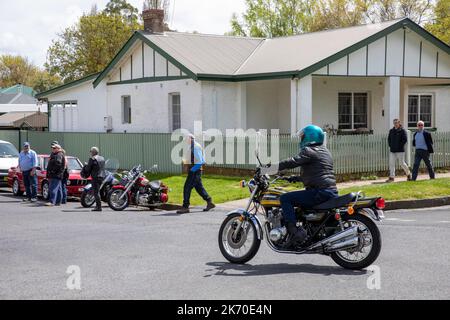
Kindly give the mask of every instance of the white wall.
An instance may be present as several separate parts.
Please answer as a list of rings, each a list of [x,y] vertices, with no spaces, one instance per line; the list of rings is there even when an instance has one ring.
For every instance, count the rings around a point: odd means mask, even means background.
[[[48,96],[49,103],[56,102],[77,101],[78,105],[72,110],[64,110],[61,108],[54,108],[51,111],[50,126],[50,131],[67,131],[90,132],[104,132],[103,126],[104,116],[106,112],[106,85],[102,82],[95,90],[92,85],[92,81],[88,81],[79,85],[56,93]],[[71,122],[74,124],[72,128]],[[73,118],[70,117],[72,113]]]
[[[145,132],[155,132],[164,133],[169,132],[169,94],[174,93],[180,93],[181,99],[181,123],[183,128],[193,131],[194,127],[194,121],[202,121],[201,85],[192,80],[176,80],[173,81],[132,84],[112,85],[107,88],[108,101],[107,114],[112,117],[113,123],[113,132],[122,132],[127,131],[128,133]],[[122,98],[125,94],[131,96],[131,113],[132,115],[131,124],[122,124]]]
[[[433,127],[436,127],[439,132],[450,132],[450,86],[435,86],[437,87],[429,86],[410,86],[408,89],[408,94],[431,94],[433,97]]]
[[[403,71],[405,76],[412,77],[450,77],[450,55],[446,53],[427,40],[411,30],[406,28],[406,34],[402,28],[390,34],[386,38],[382,38],[352,53],[342,58],[315,72],[313,74],[321,75],[380,76],[403,76]],[[405,44],[405,53],[403,56],[403,44]]]
[[[334,77],[313,77],[313,123],[321,127],[327,124],[332,124],[337,130],[338,126],[338,94],[341,92],[369,92],[369,125],[374,124],[371,128],[376,132],[385,132],[388,128],[386,117],[382,116],[385,78],[377,78],[373,77],[369,78],[358,77],[356,78]]]
[[[290,104],[290,79],[281,79],[279,80],[268,80],[247,82],[247,128],[262,129],[280,129],[280,133],[290,133],[291,120],[290,111],[291,109]]]

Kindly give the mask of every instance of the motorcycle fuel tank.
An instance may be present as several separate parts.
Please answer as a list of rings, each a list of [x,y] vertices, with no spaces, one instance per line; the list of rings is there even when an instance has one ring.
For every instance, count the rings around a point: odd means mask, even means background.
[[[271,188],[267,190],[267,191],[263,193],[263,196],[261,200],[261,205],[265,207],[279,207],[281,206],[280,199],[281,195],[287,192],[283,190],[276,188]]]

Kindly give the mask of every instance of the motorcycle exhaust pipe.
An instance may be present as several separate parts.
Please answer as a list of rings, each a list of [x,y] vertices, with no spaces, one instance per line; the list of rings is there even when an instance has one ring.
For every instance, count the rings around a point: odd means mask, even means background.
[[[331,245],[337,242],[341,242],[346,239],[350,237],[356,237],[358,233],[358,227],[354,226],[338,233],[308,247],[307,250],[310,251],[320,249],[322,249]]]
[[[355,247],[358,246],[359,242],[359,238],[357,237],[355,237],[344,241],[332,244],[329,247],[325,248],[325,252],[327,253],[344,250],[350,249]]]

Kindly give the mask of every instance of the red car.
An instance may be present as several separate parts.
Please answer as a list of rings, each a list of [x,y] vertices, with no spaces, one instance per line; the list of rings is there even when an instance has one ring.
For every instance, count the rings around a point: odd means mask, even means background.
[[[67,183],[67,193],[68,197],[80,197],[84,187],[85,187],[90,179],[83,179],[80,174],[82,168],[82,164],[79,159],[75,157],[67,156],[69,175],[69,179]],[[44,199],[48,200],[49,194],[49,183],[46,177],[46,170],[49,159],[49,155],[38,155],[38,167],[36,172],[38,179],[38,194],[42,196]],[[8,172],[8,186],[12,188],[12,191],[15,196],[20,196],[25,192],[25,188],[23,181],[22,173],[18,167],[11,167]]]

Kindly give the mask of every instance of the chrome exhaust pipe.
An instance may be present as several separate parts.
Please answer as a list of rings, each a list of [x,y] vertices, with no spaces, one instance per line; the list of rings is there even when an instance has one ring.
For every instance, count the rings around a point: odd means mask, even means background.
[[[351,238],[357,237],[358,233],[358,227],[354,226],[338,233],[323,240],[312,245],[305,250],[309,251],[313,251],[319,249],[324,249],[329,246],[343,241],[347,239],[348,238],[353,237]]]
[[[358,246],[359,242],[359,236],[358,238],[357,236],[350,239],[340,242],[335,243],[325,248],[325,252],[328,253],[344,250],[350,249],[355,247]]]

